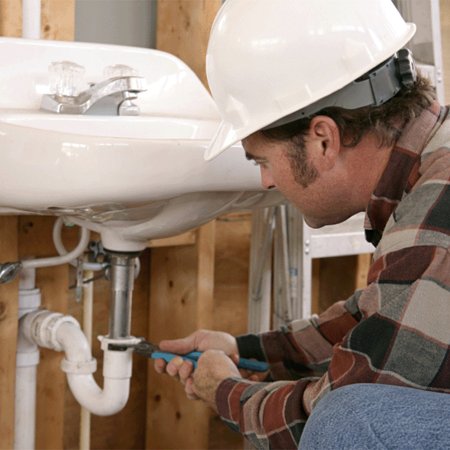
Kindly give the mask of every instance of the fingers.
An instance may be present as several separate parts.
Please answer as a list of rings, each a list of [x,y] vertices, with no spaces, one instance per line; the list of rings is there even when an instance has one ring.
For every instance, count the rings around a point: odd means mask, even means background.
[[[227,333],[204,330],[199,330],[182,339],[164,340],[159,343],[160,350],[180,355],[189,353],[195,350],[203,352],[201,358],[203,367],[199,376],[194,377],[194,366],[192,362],[184,360],[179,355],[167,363],[160,359],[154,362],[155,370],[159,373],[165,373],[176,378],[183,384],[186,395],[189,399],[201,399],[214,407],[215,389],[223,378],[240,375],[236,367],[239,360],[236,338]],[[195,373],[199,370],[197,366]]]
[[[185,385],[185,392],[188,399],[193,400],[199,400],[200,398],[195,394],[194,389],[194,382],[192,377],[191,377],[187,379]]]
[[[180,382],[184,385],[185,392],[188,399],[193,400],[198,400],[199,398],[194,392],[192,375],[194,371],[194,367],[192,362],[184,360],[180,357],[176,357],[167,364],[161,359],[155,360],[155,368],[160,374],[165,372],[171,376],[178,378]]]
[[[194,371],[194,366],[192,362],[188,361],[183,361],[183,362],[179,367],[178,374],[179,378],[182,383],[182,384],[186,384],[187,380],[191,378]]]
[[[159,344],[160,350],[180,354],[185,354],[190,352],[196,349],[196,335],[199,332],[196,332],[184,338],[169,340],[162,340]]]
[[[247,380],[259,382],[266,380],[267,376],[268,376],[269,372],[254,372],[244,369],[240,369],[239,371],[242,378],[249,379]]]
[[[238,360],[237,355],[232,356],[232,360],[222,350],[208,350],[202,354],[199,360],[197,369],[194,369],[194,365],[191,361],[185,360],[181,356],[176,356],[167,364],[161,359],[155,360],[154,366],[156,371],[160,373],[166,373],[171,376],[176,378],[183,384],[186,395],[188,399],[195,400],[202,399],[214,408],[215,406],[215,391],[223,379],[234,376],[239,376],[239,372],[234,362]]]
[[[165,373],[166,363],[163,359],[157,359],[155,360],[154,361],[154,367],[156,372],[160,374],[161,374]]]
[[[185,338],[169,340],[164,340],[159,343],[161,350],[181,354],[185,354],[195,350],[204,351],[210,349],[214,349],[221,350],[228,354],[238,353],[236,339],[228,333],[208,330],[198,330]]]
[[[268,375],[268,372],[260,372],[258,373],[254,373],[247,378],[251,381],[260,382],[261,382],[265,381]]]
[[[166,364],[163,359],[157,359],[154,364],[155,370],[159,373],[166,373],[171,376],[178,378],[181,383],[185,384],[187,379],[191,376],[194,370],[193,362],[184,360],[180,357],[176,356],[178,357],[173,358],[170,362]]]
[[[236,353],[234,353],[230,355],[230,357],[235,364],[238,365],[239,361],[239,359],[240,359],[238,354]]]
[[[167,340],[163,340],[159,343],[159,347],[161,351],[178,354],[185,354],[191,352],[195,349],[195,337],[196,333],[194,333],[189,336],[179,339]],[[181,358],[175,358],[168,364],[161,359],[155,360],[154,366],[156,371],[161,374],[166,372],[170,375],[174,376],[178,375],[178,369],[182,366],[181,361],[180,363]],[[188,369],[183,369],[183,375],[185,371],[192,371]]]

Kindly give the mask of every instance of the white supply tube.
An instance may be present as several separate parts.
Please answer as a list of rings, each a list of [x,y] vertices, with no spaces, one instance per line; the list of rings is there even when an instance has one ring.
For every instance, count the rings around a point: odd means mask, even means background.
[[[69,263],[72,261],[77,259],[84,251],[89,243],[90,233],[87,228],[82,227],[80,239],[78,245],[72,251],[61,256],[55,257],[41,258],[26,260],[21,261],[21,264],[24,269],[29,268],[36,268],[49,267]]]
[[[41,35],[41,0],[22,0],[22,37],[32,39],[40,39]]]
[[[35,448],[36,394],[36,384],[37,366],[39,362],[39,351],[37,345],[26,338],[22,331],[23,327],[23,320],[20,320],[17,348],[16,361],[15,409],[15,419],[14,450],[29,450]],[[19,285],[19,318],[38,309],[41,302],[41,295],[39,289],[34,288],[35,275],[34,270],[26,270],[21,273]]]
[[[63,217],[59,217],[55,222],[52,235],[54,244],[56,249],[60,256],[64,256],[68,254],[62,241],[62,228],[64,221]],[[100,271],[104,270],[108,267],[108,263],[91,262],[83,261],[82,266],[83,270],[88,271]],[[137,278],[140,272],[140,262],[139,258],[135,258],[135,278]],[[73,260],[68,262],[74,267],[78,267],[78,262],[75,257]]]
[[[72,262],[82,255],[89,243],[90,232],[87,228],[81,227],[81,234],[79,242],[75,249],[68,253],[66,251],[62,256],[31,259],[23,260],[19,262],[11,262],[0,264],[0,283],[6,283],[10,281],[23,269],[34,269],[44,267],[50,267],[64,264]]]
[[[132,367],[132,347],[141,340],[133,337],[121,339],[111,339],[104,337],[99,337],[104,354],[103,369],[104,383],[103,390],[97,385],[92,374],[96,369],[96,361],[92,356],[89,344],[78,323],[73,317],[42,310],[25,316],[24,330],[29,340],[37,343],[38,345],[58,351],[65,351],[65,357],[61,364],[62,370],[67,373],[68,382],[74,396],[79,403],[93,414],[104,416],[115,414],[123,408],[128,400]],[[111,350],[110,345],[120,346],[124,350]]]
[[[59,255],[64,256],[68,254],[68,253],[63,244],[61,235],[62,231],[62,226],[64,223],[64,219],[60,216],[55,222],[53,229],[52,235],[54,244],[57,251]],[[98,271],[103,270],[109,265],[105,263],[101,263],[89,262],[83,261],[82,266],[84,270],[89,271]],[[73,267],[77,267],[77,261],[75,257],[72,261],[68,261]]]

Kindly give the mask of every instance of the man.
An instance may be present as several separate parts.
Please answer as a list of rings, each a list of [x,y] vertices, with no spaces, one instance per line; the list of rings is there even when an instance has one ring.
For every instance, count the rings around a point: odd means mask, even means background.
[[[179,377],[189,398],[200,398],[212,406],[231,427],[245,435],[257,448],[297,448],[308,417],[313,413],[307,427],[314,428],[315,408],[328,402],[338,391],[364,383],[402,386],[419,393],[450,392],[450,129],[449,108],[438,105],[428,81],[417,75],[410,52],[403,48],[415,32],[414,25],[405,23],[389,0],[314,0],[227,0],[213,23],[207,57],[208,81],[223,121],[205,157],[211,159],[241,139],[247,158],[259,165],[263,187],[279,189],[301,212],[312,228],[337,223],[358,212],[366,211],[366,236],[376,247],[366,289],[355,292],[348,300],[336,303],[320,316],[294,321],[287,329],[235,338],[225,333],[201,330],[181,340],[160,342],[161,349],[174,352],[204,351],[195,371],[190,363],[177,358],[167,365],[156,360],[155,369]],[[236,367],[237,355],[270,362],[270,373],[263,381],[257,374],[241,373]],[[307,448],[331,448],[319,443],[313,447],[309,432]],[[340,433],[330,422],[329,432]]]

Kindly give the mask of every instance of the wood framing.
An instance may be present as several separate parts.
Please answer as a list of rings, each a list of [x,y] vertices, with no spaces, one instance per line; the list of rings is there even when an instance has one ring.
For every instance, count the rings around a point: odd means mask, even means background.
[[[214,239],[215,223],[212,222],[198,229],[196,243],[190,246],[159,248],[152,249],[151,262],[151,277],[149,323],[148,336],[152,342],[158,342],[163,339],[179,338],[187,335],[199,328],[209,328],[212,322],[212,316],[214,277]],[[208,427],[210,412],[208,408],[200,402],[188,401],[180,384],[169,377],[155,374],[151,368],[148,379],[147,440],[147,449],[180,449],[207,448],[208,441]]]
[[[196,241],[197,233],[194,229],[185,233],[180,234],[172,237],[152,240],[148,241],[147,246],[150,248],[163,247],[167,247],[183,245],[193,245]]]
[[[75,22],[75,0],[34,0],[41,1],[41,31],[43,39],[68,40],[73,40],[74,36]],[[0,0],[0,36],[19,37],[22,35],[22,0]]]
[[[221,0],[158,0],[157,7],[157,26],[156,47],[160,50],[166,51],[175,55],[189,65],[189,66],[203,82],[207,87],[205,71],[205,59],[206,51],[210,29],[214,18],[223,1]]]
[[[178,247],[151,248],[151,279],[148,335],[151,341],[158,342],[162,339],[183,337],[200,328],[219,329],[235,335],[246,333],[251,220],[249,212],[226,215],[198,229],[195,244]],[[150,362],[148,383],[147,436],[147,448],[152,449],[242,449],[242,437],[228,429],[220,419],[201,403],[187,400],[181,385],[169,377],[156,374]]]
[[[248,303],[250,260],[250,251],[252,220],[252,214],[247,212],[230,214],[218,218],[215,222],[216,231],[214,269],[214,293],[213,316],[211,328],[227,332],[235,336],[247,333],[248,313]],[[221,420],[219,416],[212,414],[209,423],[209,429],[208,450],[221,450],[225,448],[229,450],[241,450],[245,446],[241,435],[230,430]]]
[[[14,436],[14,419],[16,354],[15,350],[17,341],[18,317],[18,284],[16,280],[15,282],[8,284],[0,285],[0,341],[2,349],[0,351],[0,448],[5,449],[9,449],[13,448]],[[0,217],[0,252],[1,262],[18,261],[17,236],[17,217]]]

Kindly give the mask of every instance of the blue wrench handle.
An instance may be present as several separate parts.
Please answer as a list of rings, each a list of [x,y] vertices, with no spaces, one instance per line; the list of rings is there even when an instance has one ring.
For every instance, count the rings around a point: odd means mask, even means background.
[[[197,366],[197,361],[203,352],[194,351],[184,355],[179,355],[167,352],[156,351],[152,353],[151,358],[154,359],[162,359],[167,362],[169,362],[177,356],[181,356],[185,360],[192,362],[195,369]],[[265,362],[243,358],[240,358],[238,364],[239,368],[245,369],[257,372],[266,372],[269,368],[269,364]]]

